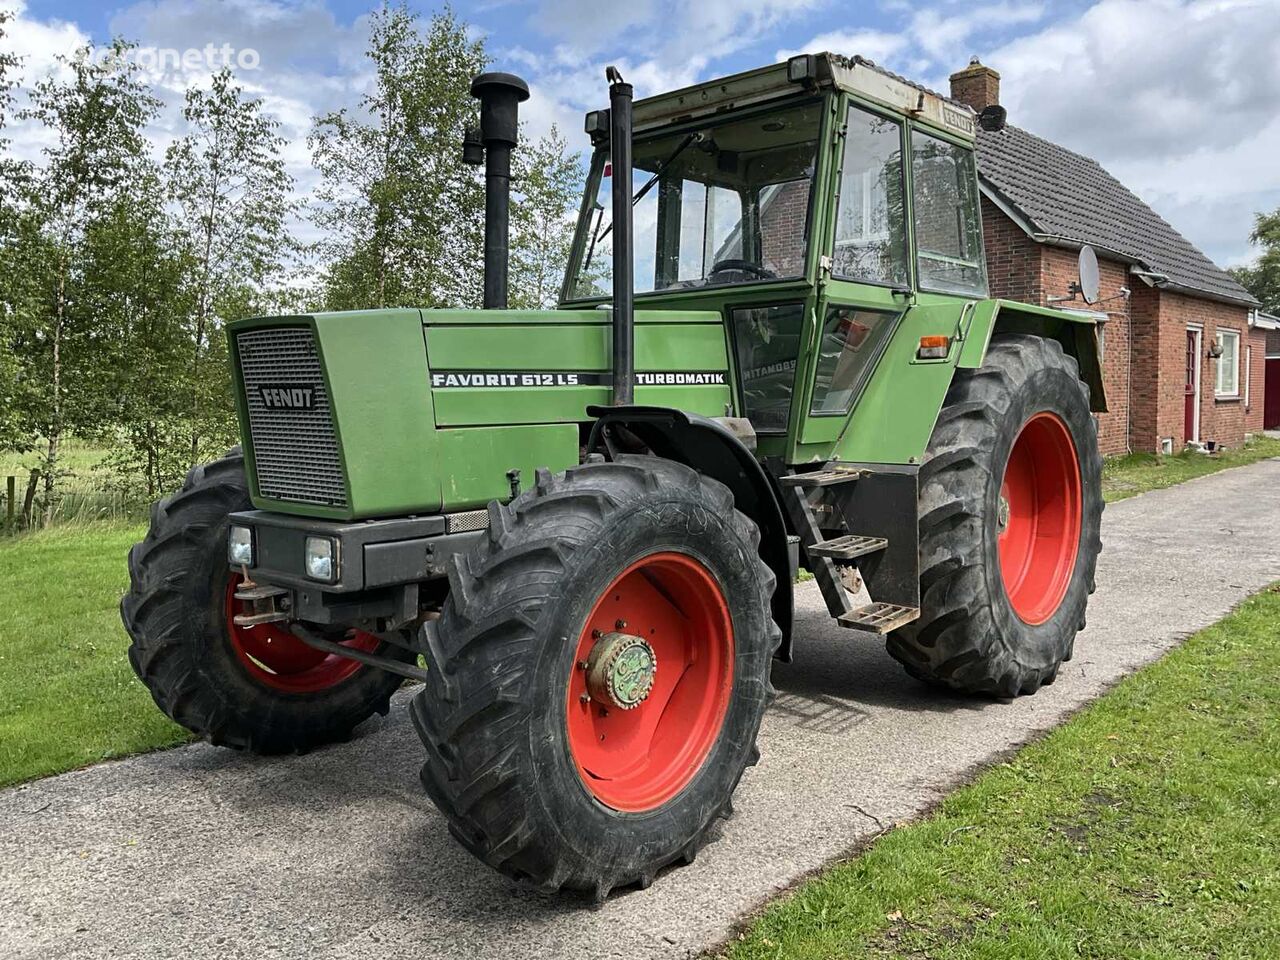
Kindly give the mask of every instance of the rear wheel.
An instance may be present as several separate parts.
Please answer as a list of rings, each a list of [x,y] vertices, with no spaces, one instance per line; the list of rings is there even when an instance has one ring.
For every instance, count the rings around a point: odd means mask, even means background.
[[[402,683],[401,677],[314,649],[277,624],[239,627],[233,621],[239,610],[233,595],[242,578],[229,570],[225,555],[229,513],[251,508],[242,457],[235,454],[191,471],[181,491],[154,506],[148,536],[129,551],[130,589],[121,602],[122,620],[131,637],[130,662],[162,711],[181,725],[216,744],[268,753],[299,751],[344,738],[352,728],[376,712],[387,713],[391,693]],[[401,659],[411,658],[410,652],[384,644],[372,635],[353,631],[333,639],[353,647]]]
[[[1023,334],[995,338],[982,369],[957,372],[920,469],[921,619],[889,635],[888,650],[913,676],[954,689],[1009,697],[1033,692],[1056,677],[1060,664],[1071,655],[1076,634],[1082,627],[1100,548],[1101,462],[1086,387],[1080,380],[1077,365],[1057,341]]]
[[[650,882],[659,869],[677,860],[691,861],[716,819],[729,813],[731,796],[745,768],[758,757],[754,742],[770,689],[767,675],[781,634],[769,615],[774,576],[759,558],[757,526],[736,510],[728,488],[682,465],[652,457],[622,457],[615,463],[589,464],[555,476],[540,470],[535,488],[506,506],[490,506],[490,535],[473,554],[454,563],[443,617],[427,629],[430,680],[413,702],[413,717],[428,753],[421,779],[460,841],[479,858],[510,876],[546,886],[588,890],[601,899],[615,886]]]

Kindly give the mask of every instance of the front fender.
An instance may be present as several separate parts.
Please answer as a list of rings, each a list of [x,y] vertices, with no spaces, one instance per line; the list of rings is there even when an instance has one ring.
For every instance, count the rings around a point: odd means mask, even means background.
[[[614,423],[624,426],[656,455],[683,463],[726,485],[734,495],[735,506],[757,524],[761,533],[760,555],[777,579],[772,601],[772,614],[783,635],[777,657],[785,662],[790,660],[793,602],[786,523],[771,480],[752,452],[725,426],[707,417],[671,408],[650,406],[587,407],[588,415],[596,418],[587,450],[594,450],[601,441],[604,425]]]

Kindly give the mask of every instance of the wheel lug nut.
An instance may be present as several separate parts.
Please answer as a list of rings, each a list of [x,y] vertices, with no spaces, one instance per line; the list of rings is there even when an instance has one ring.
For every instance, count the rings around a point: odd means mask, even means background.
[[[623,619],[618,619],[615,625],[617,630],[621,630],[626,628],[627,622]]]
[[[582,660],[577,662],[577,668],[582,670],[586,670],[589,665],[588,661]]]
[[[584,693],[580,695],[579,699],[581,703],[589,703],[591,700],[590,694]]]

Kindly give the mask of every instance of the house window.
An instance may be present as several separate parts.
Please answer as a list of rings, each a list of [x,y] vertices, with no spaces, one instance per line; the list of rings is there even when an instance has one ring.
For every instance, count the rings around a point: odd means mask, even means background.
[[[1221,355],[1217,360],[1215,394],[1219,397],[1237,397],[1239,393],[1239,355],[1240,335],[1238,331],[1220,329],[1217,333],[1217,343],[1221,349]]]

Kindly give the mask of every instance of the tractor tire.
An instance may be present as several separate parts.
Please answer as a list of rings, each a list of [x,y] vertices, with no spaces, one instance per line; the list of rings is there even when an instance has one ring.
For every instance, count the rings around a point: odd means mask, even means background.
[[[399,676],[343,658],[319,653],[273,623],[245,630],[231,623],[235,586],[241,578],[230,571],[225,555],[230,512],[252,509],[241,453],[234,449],[226,458],[191,469],[180,492],[152,506],[150,531],[129,553],[130,590],[121,601],[121,616],[132,641],[127,655],[134,670],[165,715],[214,744],[266,754],[300,752],[347,737],[353,728],[375,712],[386,714],[391,694],[404,682]],[[349,640],[352,644],[403,660],[413,656],[363,633]]]
[[[617,886],[649,884],[660,869],[676,861],[691,862],[717,820],[731,813],[730,799],[746,767],[757,760],[756,736],[768,700],[770,663],[782,637],[769,608],[776,579],[759,556],[760,530],[735,508],[728,488],[679,463],[648,456],[622,456],[610,463],[589,463],[556,475],[540,469],[534,486],[507,506],[491,503],[489,534],[471,553],[453,560],[449,594],[440,619],[424,628],[430,678],[412,703],[412,715],[427,752],[421,780],[458,840],[477,857],[508,876],[550,889],[585,890],[600,902]],[[615,653],[628,646],[640,667],[614,674]],[[647,699],[634,700],[648,682]]]
[[[1006,698],[1032,693],[1055,679],[1061,663],[1071,657],[1076,634],[1083,628],[1100,548],[1101,462],[1087,385],[1080,380],[1077,364],[1055,340],[1025,334],[995,337],[980,370],[957,370],[919,471],[919,516],[921,591],[921,618],[888,636],[888,651],[916,678],[954,690]]]

